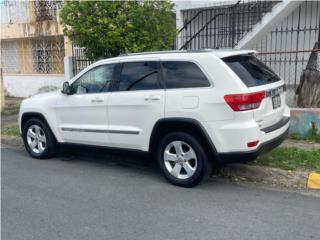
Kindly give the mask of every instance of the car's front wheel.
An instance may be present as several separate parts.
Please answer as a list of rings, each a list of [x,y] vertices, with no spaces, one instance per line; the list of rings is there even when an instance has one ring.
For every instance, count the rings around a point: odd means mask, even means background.
[[[205,151],[200,143],[195,137],[190,134],[182,132],[174,132],[166,135],[160,142],[157,152],[157,158],[158,164],[162,173],[167,180],[173,184],[184,187],[192,187],[196,185],[202,181],[205,176],[207,176],[210,171],[210,165]]]
[[[26,149],[31,156],[35,158],[43,159],[51,157],[55,152],[56,141],[51,131],[47,125],[42,120],[36,119],[30,119],[24,124],[22,132],[22,136],[24,143]]]

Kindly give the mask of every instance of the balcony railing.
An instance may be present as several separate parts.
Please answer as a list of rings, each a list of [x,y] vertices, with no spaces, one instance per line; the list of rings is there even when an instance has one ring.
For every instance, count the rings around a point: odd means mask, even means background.
[[[57,11],[62,7],[63,1],[47,0],[38,0],[34,1],[34,10],[36,18],[37,21],[54,20],[56,19],[57,15]]]

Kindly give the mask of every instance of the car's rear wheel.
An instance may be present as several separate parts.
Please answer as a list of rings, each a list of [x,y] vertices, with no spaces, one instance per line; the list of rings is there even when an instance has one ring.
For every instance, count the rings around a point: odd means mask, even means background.
[[[206,152],[196,138],[190,134],[182,132],[174,132],[168,134],[161,139],[159,146],[157,150],[157,158],[160,169],[165,178],[172,184],[184,187],[192,187],[198,184],[207,176],[210,171],[210,166]]]
[[[51,131],[45,122],[41,120],[37,119],[29,119],[23,127],[22,135],[25,147],[28,152],[32,157],[40,159],[45,159],[51,157],[55,154],[56,146],[56,141]]]

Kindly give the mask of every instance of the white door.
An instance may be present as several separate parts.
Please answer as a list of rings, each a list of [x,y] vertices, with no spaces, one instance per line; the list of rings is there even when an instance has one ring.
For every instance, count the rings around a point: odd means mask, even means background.
[[[108,146],[109,141],[107,132],[108,128],[107,104],[110,93],[109,92],[116,64],[107,64],[94,67],[90,69],[75,80],[71,85],[71,95],[62,94],[57,102],[56,107],[58,129],[64,142],[76,143],[94,145]]]
[[[163,86],[161,83],[159,62],[155,60],[151,61],[143,61],[123,62],[119,82],[118,80],[117,89],[110,94],[108,105],[109,129],[109,135],[111,143],[113,147],[143,150],[148,150],[148,145],[151,132],[156,121],[164,117],[164,103],[165,103]]]

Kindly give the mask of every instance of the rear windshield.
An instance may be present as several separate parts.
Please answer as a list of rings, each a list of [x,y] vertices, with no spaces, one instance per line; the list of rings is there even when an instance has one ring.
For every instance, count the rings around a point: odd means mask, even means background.
[[[238,76],[247,87],[253,87],[273,83],[281,80],[270,68],[269,68],[256,58],[254,56],[242,55],[240,56],[234,56],[221,59],[238,75]]]

